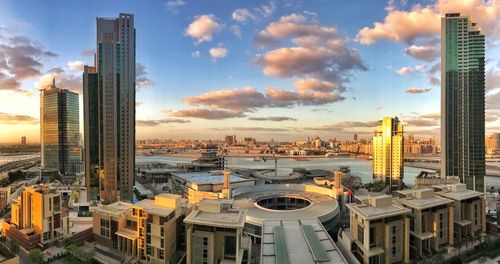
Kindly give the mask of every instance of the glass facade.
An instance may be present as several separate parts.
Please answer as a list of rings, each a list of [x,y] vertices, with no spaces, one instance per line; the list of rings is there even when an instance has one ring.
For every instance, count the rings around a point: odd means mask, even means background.
[[[98,76],[95,67],[84,66],[83,82],[84,114],[85,125],[84,129],[85,143],[85,168],[87,192],[87,196],[89,200],[99,200],[99,137],[98,94]]]
[[[485,48],[484,35],[481,35],[474,22],[468,17],[457,14],[447,14],[442,20],[442,107],[441,112],[442,118],[442,163],[441,174],[445,176],[459,176],[462,182],[466,184],[468,189],[484,192],[485,161],[485,104],[484,99],[485,93],[484,60]]]
[[[79,98],[78,94],[64,89],[59,89],[54,84],[41,91],[41,120],[42,162],[43,169],[56,170],[64,175],[74,175],[81,172],[80,145],[79,120]]]

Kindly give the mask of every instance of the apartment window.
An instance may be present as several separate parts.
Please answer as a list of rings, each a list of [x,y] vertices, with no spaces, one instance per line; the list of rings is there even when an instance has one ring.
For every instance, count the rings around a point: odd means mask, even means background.
[[[160,229],[160,236],[162,236],[163,238],[164,234],[164,228],[163,225]]]
[[[149,234],[147,234],[146,239],[146,243],[149,244],[151,243],[151,235]]]
[[[151,233],[151,224],[149,223],[147,223],[147,232],[148,234]]]
[[[164,259],[164,250],[160,249],[158,249],[158,258],[162,260]]]
[[[152,249],[150,245],[147,245],[146,250],[146,254],[148,255],[152,255]]]
[[[49,207],[49,211],[52,211],[52,198],[49,198],[49,202],[48,203]]]
[[[358,226],[358,233],[357,233],[358,240],[362,245],[364,242],[364,228],[359,225]]]
[[[376,245],[376,229],[375,227],[371,227],[370,230],[370,247],[375,247]]]
[[[49,230],[48,232],[44,232],[43,235],[43,240],[45,241],[50,239],[51,237],[51,233]]]
[[[478,210],[478,205],[476,204],[474,204],[474,214],[475,218],[474,216],[475,226],[479,225],[478,224],[478,217],[479,219]]]
[[[101,228],[101,236],[103,236],[109,238],[110,236],[110,221],[108,220],[102,219],[100,220]]]
[[[391,253],[392,253],[391,256],[394,257],[396,256],[397,248],[396,250],[397,244],[397,228],[396,226],[392,226],[392,236]]]
[[[164,239],[163,238],[159,241],[161,242],[160,245],[161,248],[164,248]]]
[[[207,237],[203,237],[203,244],[204,246],[208,246],[208,238]]]

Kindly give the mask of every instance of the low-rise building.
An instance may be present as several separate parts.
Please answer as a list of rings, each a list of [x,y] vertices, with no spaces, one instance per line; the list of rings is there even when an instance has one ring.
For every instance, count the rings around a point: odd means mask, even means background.
[[[5,212],[6,209],[9,204],[10,197],[11,193],[11,187],[9,186],[5,187],[1,187],[0,190],[0,210],[1,212]]]
[[[453,200],[454,212],[450,220],[454,225],[454,238],[455,242],[476,238],[486,232],[486,211],[485,206],[484,193],[479,192],[467,189],[465,184],[461,183],[455,184],[434,186],[437,195]]]
[[[205,263],[212,264],[220,263],[229,264],[234,264],[249,263],[251,251],[251,243],[249,238],[244,236],[243,229],[245,224],[246,210],[238,209],[232,207],[232,200],[224,199],[213,200],[205,199],[200,202],[197,208],[190,213],[184,220],[186,233],[186,257],[187,263],[196,264],[201,264]]]
[[[193,204],[205,199],[214,199],[223,198],[224,196],[222,192],[224,188],[224,175],[222,171],[215,171],[211,172],[196,172],[176,173],[172,173],[172,176],[169,182],[169,187],[172,193],[179,194],[188,199],[188,203]],[[247,186],[254,186],[256,180],[242,177],[231,173],[229,176],[230,189]]]
[[[98,251],[105,252],[108,250],[114,251],[114,256],[128,256],[136,257],[140,262],[147,263],[169,263],[177,261],[181,254],[176,254],[179,250],[183,251],[181,227],[183,213],[181,196],[172,194],[162,193],[156,196],[154,200],[150,199],[145,199],[135,204],[128,203],[119,201],[109,205],[105,205],[96,209],[93,214],[94,227],[94,233]]]
[[[28,250],[38,247],[43,249],[49,246],[54,242],[64,236],[68,233],[68,218],[62,215],[62,204],[61,195],[56,189],[52,188],[48,185],[36,185],[25,187],[24,191],[12,202],[11,209],[11,218],[2,220],[2,233],[10,238],[15,240],[23,247]]]
[[[350,262],[357,262],[366,264],[377,263],[383,264],[398,263],[410,263],[410,258],[409,249],[410,227],[409,215],[411,210],[402,206],[392,202],[393,197],[386,195],[371,196],[361,199],[361,202],[356,204],[347,204],[350,214],[350,229],[343,230],[339,236],[339,240],[338,244],[342,251]]]
[[[453,219],[454,209],[452,206],[453,200],[440,196],[435,194],[434,190],[430,188],[398,191],[399,197],[396,202],[411,210],[410,221],[410,255],[411,259],[417,259],[421,256],[430,256],[436,253],[445,251],[449,245],[453,245],[454,224],[452,220]]]

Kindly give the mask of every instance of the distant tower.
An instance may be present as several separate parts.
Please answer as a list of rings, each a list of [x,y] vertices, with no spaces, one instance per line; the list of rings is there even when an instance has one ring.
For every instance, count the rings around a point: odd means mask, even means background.
[[[40,90],[40,117],[41,151],[41,162],[43,169],[58,170],[61,174],[68,175],[73,175],[80,172],[81,168],[79,134],[79,94],[65,89],[56,88],[54,77],[51,84],[45,88]]]
[[[135,171],[135,69],[136,65],[134,16],[130,14],[119,14],[119,18],[97,18],[96,55],[96,67],[86,67],[84,74],[84,102],[86,158],[86,182],[90,188],[89,199],[99,198],[103,203],[110,203],[120,200],[130,202],[133,198],[133,190]],[[98,153],[98,160],[95,159]]]
[[[22,136],[21,139],[21,145],[26,145],[27,143],[26,136]]]
[[[404,174],[404,169],[403,126],[397,117],[384,117],[379,123],[373,138],[373,178],[378,181],[383,181],[390,185],[392,189],[399,189],[402,185]]]
[[[353,139],[355,141],[359,140],[358,139],[358,134],[354,134]]]
[[[485,160],[485,40],[478,27],[468,16],[462,16],[458,13],[445,15],[441,20],[441,176],[458,176],[462,183],[466,183],[467,189],[484,192]]]

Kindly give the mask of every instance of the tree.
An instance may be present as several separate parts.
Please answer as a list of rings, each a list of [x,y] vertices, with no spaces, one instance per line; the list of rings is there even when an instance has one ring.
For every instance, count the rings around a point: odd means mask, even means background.
[[[29,253],[29,257],[34,263],[39,264],[43,262],[44,260],[44,254],[40,249],[36,248],[34,249],[32,249]]]
[[[17,241],[12,239],[10,239],[9,242],[9,247],[10,251],[14,254],[18,254],[17,253],[19,249],[19,245]]]
[[[62,242],[64,246],[64,248],[66,248],[72,244],[73,242],[73,240],[69,237],[65,237],[62,241]]]

